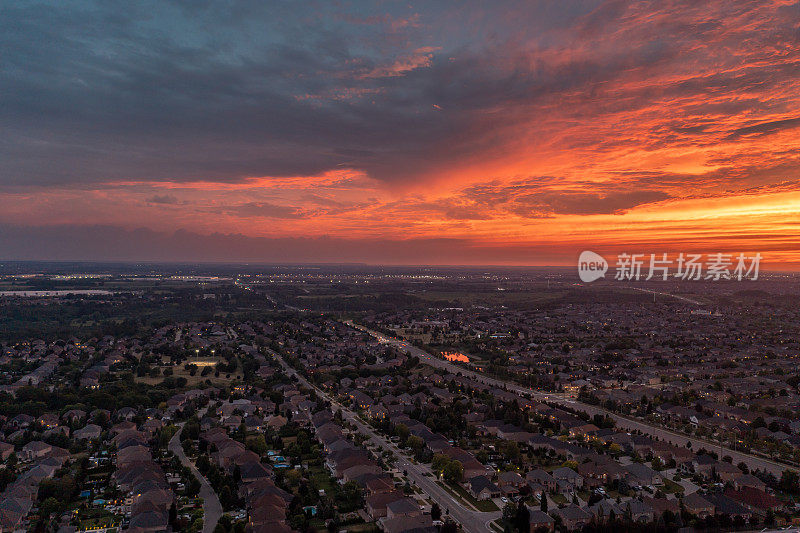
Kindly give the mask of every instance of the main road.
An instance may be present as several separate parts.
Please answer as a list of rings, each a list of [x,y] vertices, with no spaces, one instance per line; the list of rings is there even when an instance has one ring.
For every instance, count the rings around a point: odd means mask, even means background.
[[[341,411],[344,419],[352,423],[360,433],[366,435],[373,446],[393,453],[397,459],[394,466],[403,472],[405,477],[413,481],[423,492],[437,503],[441,509],[460,524],[466,533],[493,533],[489,524],[500,517],[502,513],[498,511],[492,512],[482,512],[468,509],[457,499],[434,480],[434,475],[426,465],[409,461],[401,450],[391,442],[375,431],[372,427],[365,423],[352,411],[338,402],[323,391],[312,384],[290,366],[286,362],[278,353],[268,350],[284,369],[289,376],[295,378],[303,385],[316,391],[318,395],[324,398]]]
[[[572,400],[559,394],[548,393],[493,378],[435,357],[406,341],[380,333],[349,321],[344,321],[347,325],[371,335],[381,342],[393,346],[409,355],[418,357],[420,361],[430,366],[466,376],[488,385],[506,389],[512,392],[586,413],[591,416],[598,415],[607,416],[613,419],[618,427],[630,431],[637,431],[678,446],[686,446],[689,442],[694,449],[705,448],[720,452],[720,456],[729,455],[735,464],[743,461],[750,470],[761,470],[778,476],[789,467],[771,460],[731,449],[705,440],[681,434],[640,421],[619,415],[599,407]]]
[[[180,441],[180,435],[183,428],[183,424],[181,424],[178,430],[170,440],[168,444],[168,448],[172,453],[176,455],[184,466],[188,467],[201,484],[200,495],[203,499],[203,508],[204,512],[203,527],[203,533],[212,533],[223,512],[220,501],[216,493],[207,480],[185,454]]]

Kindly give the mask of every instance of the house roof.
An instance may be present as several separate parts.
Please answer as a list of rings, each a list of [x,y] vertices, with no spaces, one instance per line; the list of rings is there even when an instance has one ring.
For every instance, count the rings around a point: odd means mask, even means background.
[[[411,499],[404,497],[403,498],[394,500],[387,503],[387,510],[388,510],[397,515],[405,515],[418,513],[420,510],[418,505],[414,503]]]
[[[488,490],[491,492],[499,492],[500,490],[488,477],[484,476],[475,476],[469,480],[470,486],[472,491],[477,494],[484,490]]]
[[[691,493],[685,496],[682,501],[684,505],[687,509],[713,509],[714,505],[712,502],[701,496],[697,492]]]
[[[565,520],[587,520],[592,517],[590,514],[574,504],[572,504],[565,507],[561,508],[555,510],[554,513],[559,515]]]
[[[538,525],[554,523],[554,519],[547,514],[537,509],[529,509],[529,524],[534,524]]]
[[[751,487],[743,487],[738,490],[729,490],[725,492],[725,495],[737,501],[749,506],[765,510],[774,510],[783,507],[783,503],[773,496],[761,490]]]

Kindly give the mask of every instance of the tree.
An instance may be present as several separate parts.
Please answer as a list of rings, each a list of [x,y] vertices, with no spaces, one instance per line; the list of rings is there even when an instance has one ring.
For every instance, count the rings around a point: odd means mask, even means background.
[[[267,452],[268,448],[264,435],[259,435],[254,438],[247,439],[247,448],[255,453],[259,455],[263,455]]]
[[[449,457],[442,454],[435,454],[432,459],[431,469],[438,474],[441,474],[449,463],[450,461]]]
[[[407,444],[410,448],[416,452],[418,452],[422,449],[424,445],[424,441],[420,437],[416,436],[412,436],[407,439]]]
[[[344,502],[347,509],[353,510],[361,507],[361,491],[359,485],[354,481],[349,481],[343,485],[342,485],[340,493],[341,498]]]
[[[201,484],[197,478],[192,474],[186,486],[186,495],[190,497],[195,497],[198,495],[201,488]]]
[[[285,483],[292,488],[297,487],[302,477],[299,471],[295,469],[290,469],[292,470],[288,470],[284,478]]]
[[[530,513],[528,509],[523,500],[520,501],[516,510],[514,522],[517,530],[521,533],[525,533],[529,531]]]
[[[483,464],[487,463],[489,459],[488,453],[484,450],[480,449],[476,454],[475,456],[477,460]]]
[[[440,520],[441,516],[441,509],[438,503],[434,502],[432,505],[431,510],[431,518],[435,521]]]
[[[782,472],[781,478],[778,486],[781,491],[791,494],[797,493],[800,488],[798,484],[799,477],[797,472],[792,470],[787,469]]]
[[[218,523],[216,527],[215,526],[215,531],[217,531],[217,528],[221,527],[223,532],[229,532],[232,527],[232,519],[228,514],[223,514],[220,518]]]
[[[444,470],[443,475],[446,480],[451,483],[457,483],[461,482],[463,478],[464,470],[462,463],[457,460],[455,460],[448,463]]]
[[[516,515],[516,511],[517,511],[516,507],[512,502],[508,502],[503,508],[502,517],[502,521],[506,524],[513,525]]]
[[[542,492],[541,496],[540,509],[542,512],[547,513],[548,507],[547,496],[545,492]]]
[[[456,523],[451,521],[447,521],[441,528],[440,533],[458,533],[459,529],[459,527]]]
[[[40,508],[40,512],[45,516],[49,516],[57,513],[61,511],[62,505],[60,501],[53,497],[48,497],[41,503]]]
[[[400,440],[401,443],[405,443],[409,436],[409,429],[406,425],[401,423],[395,427],[395,431]]]
[[[501,442],[500,450],[507,459],[511,461],[517,460],[520,454],[519,449],[517,442],[513,441],[505,441],[505,440]]]

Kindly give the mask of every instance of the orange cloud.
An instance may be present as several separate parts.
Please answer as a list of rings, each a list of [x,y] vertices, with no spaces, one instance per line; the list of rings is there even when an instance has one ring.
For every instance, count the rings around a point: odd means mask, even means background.
[[[521,11],[500,16],[492,9],[437,23],[425,15],[345,17],[352,25],[389,27],[394,36],[343,42],[328,55],[292,50],[312,66],[298,73],[283,65],[275,85],[286,83],[290,96],[285,102],[272,93],[248,93],[268,83],[242,75],[227,97],[247,101],[216,135],[215,122],[190,114],[188,132],[198,123],[211,130],[194,156],[179,161],[191,170],[176,177],[170,170],[181,145],[158,158],[146,178],[112,168],[114,177],[39,187],[22,185],[0,189],[0,222],[15,224],[90,224],[230,234],[269,238],[337,238],[373,242],[377,240],[454,239],[465,246],[496,250],[497,263],[571,262],[578,251],[589,248],[602,252],[763,252],[766,261],[800,262],[800,142],[800,48],[796,27],[797,8],[790,2],[605,3],[590,13],[530,31]],[[86,158],[91,169],[112,159],[99,149]],[[252,114],[258,118],[248,131],[238,129]],[[223,155],[205,161],[203,149]],[[254,171],[272,165],[277,171]],[[278,104],[261,111],[274,98]]]

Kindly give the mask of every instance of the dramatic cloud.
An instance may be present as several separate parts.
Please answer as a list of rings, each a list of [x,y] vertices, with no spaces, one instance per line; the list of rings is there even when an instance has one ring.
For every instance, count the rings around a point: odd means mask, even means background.
[[[161,204],[174,205],[179,203],[178,199],[173,195],[160,195],[156,194],[148,198],[147,201],[154,204]]]
[[[204,248],[203,234],[216,240],[283,239],[318,250],[319,238],[351,243],[418,243],[403,247],[409,262],[438,262],[432,241],[492,251],[505,262],[528,262],[518,250],[560,250],[562,259],[593,241],[612,248],[630,242],[665,246],[754,247],[758,235],[781,260],[799,249],[791,219],[800,213],[800,144],[797,140],[800,123],[800,4],[786,0],[693,2],[672,0],[633,3],[595,0],[564,2],[425,2],[191,3],[96,1],[68,2],[40,1],[9,4],[0,8],[0,126],[0,222],[5,225],[8,258],[14,241],[40,228],[113,228],[116,232],[145,231],[154,247],[179,230],[193,236],[177,249],[189,256],[188,243]],[[344,261],[355,246],[335,246]],[[754,229],[736,233],[735,220]]]

